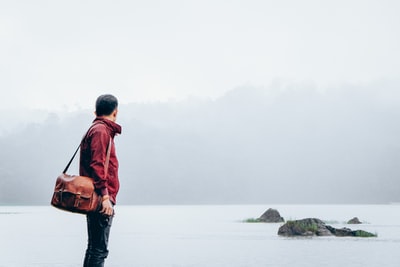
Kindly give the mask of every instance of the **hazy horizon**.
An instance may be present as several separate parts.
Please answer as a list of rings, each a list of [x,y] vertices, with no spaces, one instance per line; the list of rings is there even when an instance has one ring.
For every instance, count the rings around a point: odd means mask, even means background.
[[[214,100],[189,100],[177,102],[121,104],[118,121],[123,127],[122,135],[115,138],[120,162],[121,190],[118,201],[123,204],[246,204],[269,203],[335,204],[346,203],[388,203],[400,201],[397,193],[400,155],[399,126],[395,122],[400,114],[400,106],[397,99],[388,98],[394,89],[383,84],[378,91],[373,86],[344,88],[322,92],[307,86],[292,91],[291,86],[271,88],[239,87]],[[2,147],[0,168],[3,174],[1,182],[5,192],[0,199],[0,204],[25,203],[33,196],[36,204],[46,204],[49,198],[42,194],[44,189],[50,195],[57,175],[61,172],[95,115],[88,109],[68,113],[63,116],[52,113],[44,115],[42,122],[28,123],[23,127],[0,137]],[[70,172],[77,173],[76,165]]]
[[[398,13],[400,2],[392,0],[280,1],[265,0],[141,1],[36,1],[23,0],[0,2],[0,86],[2,94],[0,136],[0,185],[4,191],[0,198],[0,203],[26,203],[30,198],[39,203],[48,203],[55,178],[62,169],[93,118],[94,102],[98,95],[108,93],[116,94],[120,103],[119,121],[123,127],[123,134],[116,139],[121,165],[121,203],[252,203],[269,202],[292,203],[377,203],[398,202],[400,148],[398,119],[400,115],[400,17]]]

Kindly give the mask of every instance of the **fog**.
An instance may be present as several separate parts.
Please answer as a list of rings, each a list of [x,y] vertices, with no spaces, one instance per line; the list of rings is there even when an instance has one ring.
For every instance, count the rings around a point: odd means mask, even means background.
[[[183,99],[190,95],[216,98],[239,85],[250,83],[263,86],[278,78],[294,81],[312,81],[323,87],[345,82],[360,83],[369,83],[377,80],[398,78],[400,66],[400,30],[399,1],[391,0],[339,0],[331,1],[305,0],[301,1],[293,0],[278,1],[268,0],[206,0],[200,1],[162,0],[132,1],[122,0],[117,3],[103,0],[71,1],[20,0],[16,1],[0,1],[0,88],[9,101],[3,101],[0,110],[7,108],[23,109],[28,107],[58,109],[63,106],[70,108],[76,105],[87,109],[91,107],[94,97],[102,92],[112,90],[124,104],[139,101],[165,101],[169,99]]]
[[[311,84],[287,84],[278,81],[267,87],[244,86],[233,89],[218,99],[190,98],[178,101],[120,104],[118,121],[123,127],[122,135],[115,138],[120,165],[121,190],[118,197],[118,204],[208,204],[305,203],[378,203],[399,202],[400,148],[398,120],[400,113],[398,82],[384,81],[363,85],[345,84],[330,88],[317,88]],[[66,113],[50,113],[26,110],[26,118],[33,116],[36,120],[17,118],[13,125],[18,127],[3,129],[0,138],[1,150],[0,154],[1,186],[0,204],[49,204],[55,180],[65,166],[93,118],[92,109]],[[77,158],[69,172],[77,173]],[[7,118],[11,121],[13,117],[11,112]]]

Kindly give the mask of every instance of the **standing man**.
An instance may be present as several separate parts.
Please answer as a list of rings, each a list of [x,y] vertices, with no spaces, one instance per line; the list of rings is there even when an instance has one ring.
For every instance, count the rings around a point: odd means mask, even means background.
[[[116,203],[116,197],[119,189],[118,166],[118,160],[116,156],[114,141],[114,136],[121,133],[121,126],[116,123],[118,108],[118,100],[113,95],[107,94],[98,97],[96,101],[96,109],[95,113],[96,117],[90,129],[81,144],[80,159],[80,175],[94,178],[94,184],[97,192],[102,199],[102,204],[99,211],[87,214],[88,244],[84,261],[84,267],[103,267],[105,258],[108,256],[108,243],[110,231],[114,213],[114,206]],[[107,153],[107,149],[110,144],[111,150],[108,169],[105,173],[105,164]]]

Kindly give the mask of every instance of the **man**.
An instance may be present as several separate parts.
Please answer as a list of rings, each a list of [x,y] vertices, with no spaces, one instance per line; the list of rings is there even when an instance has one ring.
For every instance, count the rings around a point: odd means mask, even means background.
[[[80,160],[80,175],[94,178],[94,182],[97,193],[102,197],[101,206],[98,212],[87,214],[88,244],[84,261],[84,267],[100,267],[104,266],[104,261],[108,254],[108,242],[114,211],[114,206],[116,203],[116,197],[119,189],[118,168],[118,161],[116,155],[114,143],[114,136],[121,133],[121,126],[116,123],[118,108],[118,100],[112,95],[106,94],[98,97],[96,101],[96,109],[95,113],[96,117],[91,127],[81,143]],[[111,147],[111,151],[109,160],[108,171],[105,170],[105,163],[107,155],[107,151],[109,144]]]

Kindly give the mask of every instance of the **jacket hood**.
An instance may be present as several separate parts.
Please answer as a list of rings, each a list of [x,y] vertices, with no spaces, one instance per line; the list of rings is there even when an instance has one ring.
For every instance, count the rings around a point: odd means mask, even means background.
[[[96,117],[93,123],[101,123],[107,126],[111,132],[114,137],[117,134],[121,134],[122,130],[122,127],[118,124],[108,119],[106,119],[102,117]]]

